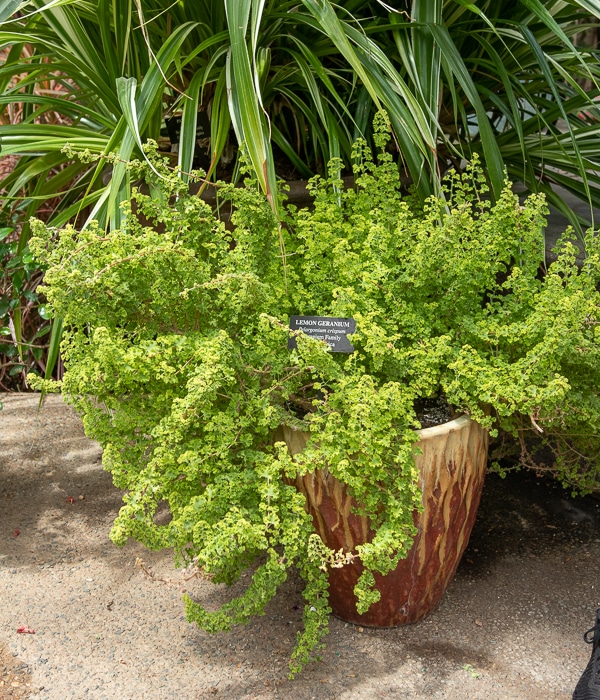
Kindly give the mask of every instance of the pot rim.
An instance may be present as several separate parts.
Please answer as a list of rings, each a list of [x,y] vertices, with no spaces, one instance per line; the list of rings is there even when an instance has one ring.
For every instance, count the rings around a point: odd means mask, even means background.
[[[434,437],[438,435],[444,434],[453,430],[460,430],[466,427],[474,421],[467,415],[462,415],[443,423],[425,428],[419,429],[416,431],[421,439]]]

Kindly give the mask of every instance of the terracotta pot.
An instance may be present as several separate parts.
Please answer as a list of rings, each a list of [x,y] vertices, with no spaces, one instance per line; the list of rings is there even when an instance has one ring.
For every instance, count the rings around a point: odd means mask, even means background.
[[[483,486],[487,461],[488,433],[478,424],[463,416],[442,425],[420,430],[419,446],[423,454],[414,456],[420,473],[423,504],[423,512],[413,514],[418,533],[407,558],[401,561],[396,569],[385,576],[375,574],[376,586],[381,592],[381,599],[364,614],[358,614],[353,589],[363,568],[359,558],[341,568],[330,568],[330,604],[335,615],[346,621],[367,626],[392,627],[414,622],[424,617],[436,607],[452,579],[467,544],[475,519]],[[316,530],[327,545],[335,551],[353,552],[358,544],[368,541],[372,534],[368,518],[355,515],[351,510],[354,502],[344,485],[324,468],[296,479],[295,485],[305,495],[307,510],[312,516]],[[306,445],[310,435],[283,425],[277,438],[285,441],[292,456],[299,453]]]

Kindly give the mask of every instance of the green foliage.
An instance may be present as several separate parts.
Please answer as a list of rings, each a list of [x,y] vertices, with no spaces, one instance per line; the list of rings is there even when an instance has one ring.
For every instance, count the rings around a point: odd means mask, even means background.
[[[0,0],[0,152],[19,160],[0,182],[5,210],[25,209],[22,222],[49,206],[52,226],[89,218],[120,227],[120,202],[129,200],[131,184],[124,161],[142,157],[142,143],[151,137],[170,150],[165,120],[175,114],[182,120],[176,159],[187,183],[197,150],[202,149],[209,177],[238,177],[242,142],[262,189],[276,207],[276,176],[305,178],[324,171],[333,157],[348,170],[353,163],[352,144],[358,135],[372,142],[371,118],[383,106],[390,115],[397,167],[414,186],[421,203],[432,193],[438,194],[442,174],[479,154],[495,201],[502,189],[504,173],[533,192],[545,192],[549,202],[571,220],[579,234],[585,225],[556,192],[556,184],[600,208],[599,77],[598,46],[585,46],[580,39],[599,30],[599,3],[586,0],[550,2],[515,0],[421,0],[392,4],[377,0],[268,0],[183,0],[173,3],[157,0]],[[62,321],[57,317],[42,365],[48,376],[54,368]],[[199,147],[196,133],[198,112],[211,124]],[[25,223],[19,236],[25,245],[31,233]],[[9,356],[0,371],[15,369]],[[15,322],[25,307],[21,302],[15,309]],[[97,157],[91,160],[73,156],[88,153]]]
[[[39,264],[35,261],[27,244],[20,238],[18,227],[6,226],[0,228],[0,390],[24,389],[28,386],[26,381],[28,372],[41,373],[45,371],[50,328],[50,313],[46,306],[44,298],[38,292],[38,286],[42,279],[42,275]]]
[[[105,466],[126,495],[111,536],[120,545],[132,536],[150,548],[174,547],[178,562],[193,562],[218,582],[233,583],[248,566],[253,572],[248,590],[214,613],[187,598],[187,616],[208,630],[227,629],[261,612],[295,565],[306,582],[305,631],[299,635],[290,668],[294,674],[308,661],[327,629],[327,564],[337,559],[316,536],[300,495],[284,478],[327,467],[347,485],[377,533],[359,552],[366,569],[356,590],[363,611],[378,597],[372,572],[389,572],[410,546],[414,532],[413,511],[421,505],[413,454],[417,427],[414,399],[445,394],[450,403],[490,428],[521,431],[523,419],[560,439],[558,477],[585,491],[599,475],[594,462],[569,461],[565,447],[597,449],[600,374],[598,317],[600,270],[600,243],[593,231],[587,237],[588,256],[581,270],[575,263],[575,248],[566,235],[557,248],[558,259],[542,275],[544,198],[533,195],[522,205],[507,184],[494,205],[486,197],[486,183],[478,163],[446,180],[444,197],[428,199],[423,208],[402,198],[395,164],[387,149],[386,119],[376,121],[377,164],[362,140],[354,148],[356,188],[344,190],[334,161],[329,179],[315,178],[310,185],[315,204],[309,209],[286,208],[281,226],[256,181],[248,178],[245,188],[220,185],[220,197],[234,206],[227,226],[159,160],[128,165],[130,178],[149,182],[122,205],[122,226],[109,232],[95,225],[58,231],[34,220],[31,250],[46,267],[46,291],[54,312],[64,319],[63,355],[67,369],[61,390],[82,415],[87,434],[103,445]],[[353,355],[330,353],[324,344],[298,333],[296,350],[287,350],[290,314],[354,317],[357,323]],[[312,433],[306,449],[292,460],[283,443],[274,443],[274,431],[283,423]],[[158,504],[167,502],[172,518],[166,525],[154,522]]]
[[[196,146],[197,109],[210,116],[210,133],[203,147],[213,170],[221,160],[235,158],[231,130],[246,147],[262,190],[275,197],[275,163],[304,177],[323,170],[333,156],[350,166],[352,143],[358,134],[370,140],[372,115],[382,106],[390,113],[399,165],[415,184],[421,200],[439,188],[440,173],[479,152],[495,198],[502,189],[504,171],[534,191],[542,191],[577,224],[550,186],[556,182],[585,199],[600,205],[598,166],[598,50],[578,40],[589,29],[598,32],[599,4],[585,0],[546,2],[526,0],[416,0],[394,3],[372,0],[268,0],[182,0],[174,4],[160,0],[21,0],[0,2],[0,46],[8,51],[0,72],[0,141],[3,153],[22,157],[14,173],[6,178],[7,197],[20,198],[25,187],[30,213],[56,193],[62,194],[54,224],[61,225],[83,205],[97,208],[95,215],[112,218],[118,226],[118,202],[130,196],[125,167],[116,168],[108,185],[98,169],[74,161],[61,152],[67,140],[77,152],[87,149],[97,154],[119,151],[121,158],[141,157],[141,142],[164,133],[164,117],[177,112],[182,118],[178,158],[184,180],[191,168]],[[16,120],[7,119],[16,102],[23,105]]]

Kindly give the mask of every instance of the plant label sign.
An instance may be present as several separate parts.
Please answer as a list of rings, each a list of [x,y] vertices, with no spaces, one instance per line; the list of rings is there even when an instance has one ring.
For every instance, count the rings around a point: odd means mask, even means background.
[[[331,352],[354,353],[354,348],[347,336],[356,332],[356,321],[351,318],[343,318],[316,316],[295,316],[290,316],[290,330],[303,332],[309,336],[327,343]],[[295,349],[297,345],[295,336],[290,335],[288,342],[288,349]]]

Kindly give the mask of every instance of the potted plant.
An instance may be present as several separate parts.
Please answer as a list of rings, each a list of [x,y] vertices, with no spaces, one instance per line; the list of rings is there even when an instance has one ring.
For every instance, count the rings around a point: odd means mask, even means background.
[[[546,204],[538,195],[521,204],[508,183],[494,206],[485,198],[486,183],[477,164],[446,181],[445,196],[428,200],[424,207],[399,193],[398,169],[386,149],[389,131],[383,114],[375,125],[378,161],[360,140],[354,150],[356,188],[344,191],[335,160],[329,178],[312,181],[313,207],[299,210],[288,206],[280,222],[251,176],[242,189],[223,184],[219,195],[234,206],[227,226],[150,152],[148,163],[130,163],[131,176],[147,179],[149,194],[136,189],[124,206],[122,227],[108,232],[96,226],[58,231],[34,221],[31,248],[46,267],[46,291],[54,312],[64,319],[63,359],[67,370],[59,389],[82,415],[87,435],[103,444],[105,466],[126,495],[110,536],[120,545],[131,536],[151,548],[174,547],[178,563],[192,562],[217,582],[233,583],[249,567],[252,581],[244,593],[213,612],[188,599],[187,616],[209,631],[228,629],[263,611],[294,565],[305,581],[304,630],[291,657],[292,674],[302,667],[327,631],[329,571],[360,569],[353,586],[362,615],[378,600],[377,583],[407,555],[427,505],[416,465],[429,448],[419,443],[418,401],[441,396],[463,423],[477,426],[479,453],[499,429],[521,435],[527,425],[558,451],[553,470],[564,483],[585,490],[598,478],[595,463],[583,459],[582,445],[593,450],[599,418],[598,295],[600,264],[597,236],[589,233],[584,267],[576,267],[575,245],[566,236],[557,248],[558,260],[545,270],[542,231]],[[314,529],[317,517],[299,480],[315,482],[319,473],[344,485],[346,515],[366,531],[365,541],[351,550],[328,546]],[[308,328],[316,318],[338,331],[332,348]],[[167,504],[171,520],[156,522],[157,509]],[[458,503],[452,490],[443,507],[454,512]],[[482,486],[482,467],[473,468],[475,487]],[[472,523],[477,496],[463,519]],[[440,464],[450,474],[459,459]],[[52,388],[40,379],[37,388]]]

